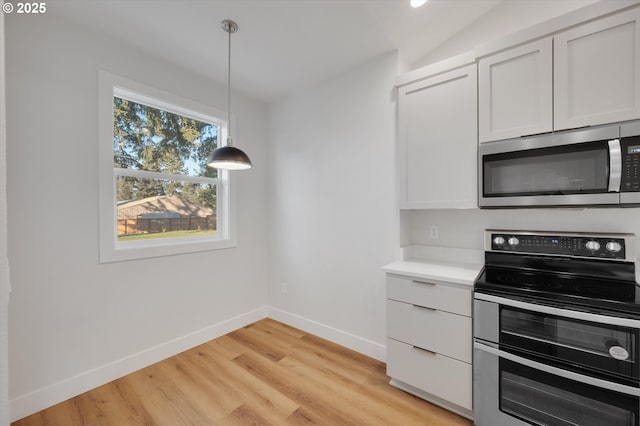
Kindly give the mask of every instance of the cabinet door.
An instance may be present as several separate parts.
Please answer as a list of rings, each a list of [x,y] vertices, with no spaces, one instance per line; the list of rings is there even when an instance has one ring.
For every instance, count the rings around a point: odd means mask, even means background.
[[[640,118],[640,75],[639,71],[640,41],[640,29],[638,25],[640,9],[635,9],[630,11],[585,24],[559,34],[554,37],[554,65],[555,99],[554,128],[564,129],[615,122]]]
[[[479,143],[552,131],[552,38],[547,38],[514,48],[480,59],[478,64],[479,82]]]
[[[399,88],[399,157],[400,203],[401,208],[477,208],[477,169],[477,71],[476,64],[467,66]]]

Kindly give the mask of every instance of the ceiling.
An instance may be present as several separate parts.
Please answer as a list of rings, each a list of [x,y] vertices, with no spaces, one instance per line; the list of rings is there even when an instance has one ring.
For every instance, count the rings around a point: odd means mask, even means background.
[[[408,0],[86,0],[57,0],[49,2],[47,13],[59,14],[172,62],[180,65],[196,73],[226,83],[227,52],[228,34],[221,29],[221,20],[232,19],[238,23],[239,31],[232,35],[232,88],[265,102],[284,97],[383,53],[398,49],[407,63],[413,63],[504,0],[431,0],[418,9],[411,8]]]

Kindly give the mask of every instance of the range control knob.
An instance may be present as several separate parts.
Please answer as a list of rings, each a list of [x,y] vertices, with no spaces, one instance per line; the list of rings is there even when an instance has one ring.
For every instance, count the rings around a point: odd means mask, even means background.
[[[498,246],[504,245],[505,241],[504,237],[500,236],[496,236],[493,240],[494,244]]]
[[[508,243],[512,246],[516,246],[520,243],[519,242],[518,238],[514,237],[510,237],[508,240]]]
[[[600,249],[600,243],[596,241],[592,240],[590,240],[586,242],[585,246],[588,250],[592,251],[596,251]]]
[[[614,241],[610,241],[606,243],[606,248],[609,252],[613,252],[614,253],[619,252],[622,248],[621,244],[617,242]]]

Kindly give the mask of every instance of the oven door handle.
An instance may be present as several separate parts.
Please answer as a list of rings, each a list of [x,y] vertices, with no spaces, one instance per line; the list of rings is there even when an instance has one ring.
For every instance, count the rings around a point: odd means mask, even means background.
[[[630,395],[640,397],[640,388],[637,388],[584,375],[552,366],[544,364],[509,353],[476,341],[474,343],[474,349],[479,350],[510,361],[544,372],[589,385]]]
[[[609,152],[609,179],[608,192],[620,192],[622,172],[622,156],[620,140],[618,139],[608,140]]]
[[[580,311],[563,309],[550,306],[525,302],[518,300],[475,292],[474,297],[475,299],[527,310],[534,312],[551,315],[605,324],[640,329],[640,320],[604,315],[596,314]]]

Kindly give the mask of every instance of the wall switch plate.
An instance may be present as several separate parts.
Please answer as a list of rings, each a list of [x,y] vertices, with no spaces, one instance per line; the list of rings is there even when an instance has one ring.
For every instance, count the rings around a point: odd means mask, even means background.
[[[432,239],[438,239],[439,237],[439,226],[433,225],[435,226],[430,226],[430,231],[429,231],[431,240]]]
[[[281,285],[281,290],[282,294],[287,294],[288,292],[288,288],[287,283],[284,283],[284,281]]]

